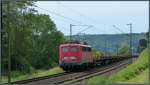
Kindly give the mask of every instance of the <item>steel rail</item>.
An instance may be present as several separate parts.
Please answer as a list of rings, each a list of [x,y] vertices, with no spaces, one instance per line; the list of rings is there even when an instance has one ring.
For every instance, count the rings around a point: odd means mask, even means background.
[[[60,84],[60,83],[63,83],[68,81],[72,81],[74,79],[80,78],[90,74],[89,75],[94,73],[97,73],[97,69],[98,69],[98,71],[102,71],[103,72],[104,70],[107,70],[108,68],[112,67],[113,64],[110,65],[106,65],[102,67],[101,66],[98,66],[97,68],[96,67],[86,71],[82,71],[82,72],[76,72],[76,73],[75,72],[68,72],[68,73],[67,72],[64,72],[64,73],[54,74],[55,75],[43,76],[43,77],[32,78],[33,79],[21,80],[21,81],[11,82],[11,84],[26,84],[26,83],[35,83],[40,81],[49,80],[49,81],[52,81],[50,83],[52,83],[52,84]],[[120,61],[119,62],[114,62],[114,65],[115,63],[118,63],[124,60],[130,59],[129,58],[126,58],[122,60],[120,59]],[[66,77],[70,77],[70,78],[66,78]],[[89,71],[91,71],[90,73]],[[70,76],[72,76],[71,78]],[[104,57],[101,57],[104,58]],[[61,78],[61,77],[63,77]],[[53,79],[51,80],[51,79]],[[56,80],[54,81],[54,80]],[[131,58],[131,57],[130,58]],[[101,60],[101,59],[100,59]],[[103,59],[102,59],[103,60]],[[58,80],[57,80],[58,79]]]
[[[129,64],[129,62],[121,63],[125,61],[121,61],[116,63],[118,64],[117,66],[115,62],[114,64],[104,67],[103,69],[99,69],[95,71],[85,74],[79,76],[71,79],[62,81],[58,81],[55,83],[53,84],[63,84],[63,83],[68,84],[77,83],[75,82],[81,81],[85,79],[91,78],[91,77],[103,74],[107,72],[109,72],[116,69],[128,64]],[[65,83],[65,82],[66,82],[67,83]]]
[[[78,82],[83,80],[88,79],[95,76],[101,75],[108,72],[115,70],[125,65],[129,64],[129,62],[124,62],[126,63],[121,63],[118,65],[117,66],[115,65],[112,67],[108,69],[106,69],[102,71],[97,72],[92,74],[86,75],[82,77],[78,78],[68,82],[67,84],[70,84]]]
[[[23,84],[35,81],[37,81],[50,78],[56,77],[68,74],[70,74],[65,72],[63,73],[55,74],[46,76],[38,77],[30,79],[22,80],[9,83],[11,84]],[[71,73],[71,72],[70,71],[70,73]]]
[[[113,64],[101,67],[96,67],[92,69],[80,72],[78,72],[74,73],[61,76],[55,77],[56,78],[51,78],[44,80],[37,81],[33,82],[29,82],[28,84],[62,84],[66,82],[69,82],[74,80],[74,82],[81,80],[79,79],[81,78],[85,79],[82,77],[86,77],[88,75],[97,75],[95,73],[101,72],[101,74],[105,73],[111,70],[106,70],[109,69],[115,66],[114,70],[116,68],[118,68],[118,65],[117,64],[121,62],[124,62],[122,61],[114,63],[113,63]],[[80,80],[75,80],[78,79]]]

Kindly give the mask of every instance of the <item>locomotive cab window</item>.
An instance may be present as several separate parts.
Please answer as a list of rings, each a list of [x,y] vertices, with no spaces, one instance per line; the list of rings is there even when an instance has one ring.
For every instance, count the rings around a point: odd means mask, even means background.
[[[62,47],[62,52],[68,52],[68,47]]]
[[[71,52],[77,52],[77,47],[71,47]]]
[[[86,51],[86,47],[82,47],[82,51],[85,52]]]
[[[91,48],[89,46],[88,48],[88,52],[91,52]]]
[[[89,47],[82,47],[82,51],[85,52],[91,52],[91,48]]]

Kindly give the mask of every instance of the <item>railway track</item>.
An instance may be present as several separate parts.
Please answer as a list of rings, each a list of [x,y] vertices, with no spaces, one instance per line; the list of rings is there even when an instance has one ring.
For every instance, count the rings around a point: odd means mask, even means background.
[[[85,70],[87,71],[75,72],[63,73],[50,76],[41,77],[27,80],[19,81],[11,83],[13,84],[58,84],[69,83],[73,83],[84,80],[85,79],[87,79],[94,76],[106,73],[107,72],[111,71],[120,67],[124,65],[129,64],[129,61],[128,60],[124,60],[124,61],[117,62],[110,65],[105,66],[101,67],[97,67],[90,69]]]
[[[82,76],[80,76],[80,77],[70,81],[64,83],[66,84],[70,84],[82,81],[82,80],[89,79],[89,78],[103,74],[117,69],[130,63],[131,62],[126,61],[128,62],[118,63],[118,65],[114,64],[107,67],[102,70],[97,70],[94,74],[94,72],[91,74],[86,74]]]
[[[59,73],[60,74],[48,75],[49,76],[37,77],[37,78],[27,79],[27,80],[15,81],[15,82],[11,82],[11,84],[26,84],[26,83],[33,82],[33,81],[35,82],[35,81],[44,80],[44,79],[53,78],[54,77],[62,76],[62,75],[70,74],[65,72],[64,73]],[[71,73],[71,72],[70,73]]]
[[[91,70],[91,72],[88,72],[77,77],[73,79],[67,80],[65,80],[60,82],[54,83],[57,84],[62,84],[62,83],[66,84],[70,84],[78,82],[92,77],[106,73],[121,67],[130,63],[129,61],[124,61],[126,62],[122,61],[124,62],[120,61],[122,62],[118,62],[111,65],[106,66],[106,67],[94,69],[95,70]]]

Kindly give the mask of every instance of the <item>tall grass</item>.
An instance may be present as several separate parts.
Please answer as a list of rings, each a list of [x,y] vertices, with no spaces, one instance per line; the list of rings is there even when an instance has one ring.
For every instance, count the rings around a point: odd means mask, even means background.
[[[142,71],[146,69],[147,67],[148,69],[148,49],[145,49],[140,55],[139,59],[134,63],[130,65],[126,68],[122,70],[116,74],[114,74],[110,77],[107,79],[106,83],[117,83],[119,81],[123,81],[128,80],[134,77]]]
[[[148,84],[148,68],[145,70],[141,73],[139,73],[141,74],[136,76],[136,77],[126,81],[122,82],[117,82],[120,83],[125,83],[136,84],[134,83],[139,84]]]
[[[108,84],[113,83],[117,83],[129,80],[133,78],[139,74],[144,70],[148,68],[148,49],[145,49],[140,55],[138,59],[139,60],[137,60],[132,64],[128,66],[122,70],[116,73],[115,73],[109,77],[102,77],[100,76],[94,77],[90,79],[89,79],[87,83],[92,84],[96,84],[101,83],[101,84],[105,83]]]
[[[29,74],[23,74],[19,72],[16,71],[12,72],[11,78],[12,82],[22,80],[28,79],[32,78],[45,76],[50,75],[61,73],[65,72],[61,69],[62,68],[56,67],[48,70],[37,70]],[[7,76],[2,76],[2,83],[7,83]]]

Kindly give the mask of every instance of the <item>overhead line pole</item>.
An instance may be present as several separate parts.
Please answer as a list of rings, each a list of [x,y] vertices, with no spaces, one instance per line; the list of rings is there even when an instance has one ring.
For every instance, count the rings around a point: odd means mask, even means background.
[[[105,40],[105,57],[107,54],[107,40]]]
[[[70,24],[70,42],[72,39],[72,26],[74,25]]]
[[[130,54],[132,57],[132,23],[128,23],[130,24],[126,24],[130,26],[130,36],[129,34],[130,38]]]
[[[118,57],[118,45],[116,45],[117,55]]]
[[[150,28],[148,28],[148,60],[150,61],[150,32]],[[150,62],[149,62],[148,64],[150,64]],[[149,79],[150,82],[150,77]],[[150,74],[148,75],[150,76]],[[150,2],[149,3],[150,5]],[[150,6],[149,5],[149,7],[150,7]],[[149,12],[150,14],[150,11]],[[150,20],[150,17],[149,18]],[[150,25],[149,24],[149,26],[150,26]],[[150,71],[150,68],[149,69]]]
[[[0,51],[0,84],[2,80],[2,67],[1,69],[2,65],[2,60],[1,55],[2,57],[1,52],[2,44],[1,40],[2,38],[1,34],[2,32],[2,0],[1,0],[0,4],[1,2],[1,8],[0,6],[1,10],[1,23],[0,36],[0,48],[1,46]]]

